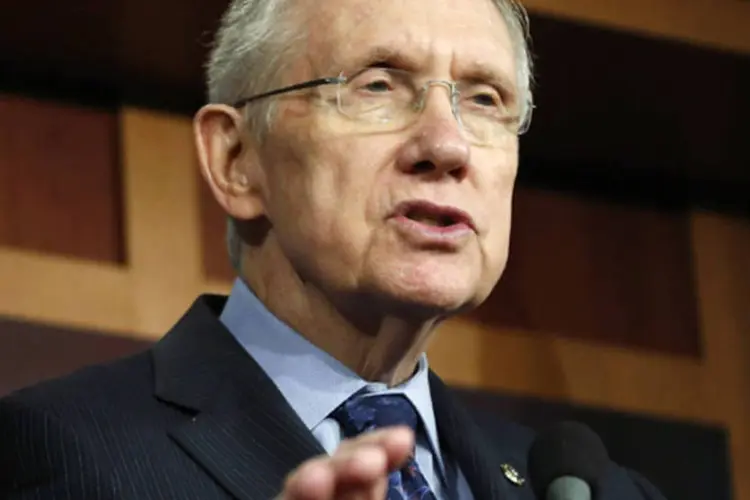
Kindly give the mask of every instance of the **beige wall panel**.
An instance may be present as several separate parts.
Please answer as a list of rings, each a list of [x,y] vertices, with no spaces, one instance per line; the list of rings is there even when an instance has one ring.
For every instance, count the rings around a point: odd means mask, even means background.
[[[709,409],[725,420],[731,431],[731,446],[734,465],[734,480],[738,500],[750,500],[750,221],[723,217],[708,213],[697,213],[693,221],[694,248],[705,354],[705,379],[710,388]]]
[[[0,248],[0,315],[49,324],[131,335],[135,333],[131,297],[131,281],[127,269],[121,267],[68,258]]]
[[[431,366],[442,376],[456,384],[527,395],[594,406],[716,423],[721,420],[705,407],[710,387],[706,387],[702,367],[696,360],[630,349],[607,347],[560,337],[532,335],[522,332],[502,331],[464,320],[452,320],[444,325],[429,351]]]

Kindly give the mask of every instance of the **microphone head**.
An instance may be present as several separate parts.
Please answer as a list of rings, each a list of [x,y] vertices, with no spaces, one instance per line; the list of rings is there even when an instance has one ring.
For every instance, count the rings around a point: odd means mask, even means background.
[[[561,422],[538,435],[530,449],[528,457],[528,465],[531,484],[538,498],[545,498],[547,489],[552,481],[562,476],[572,476],[584,480],[593,490],[597,480],[603,473],[609,461],[608,455],[605,447],[599,436],[588,427],[582,424],[574,422]]]

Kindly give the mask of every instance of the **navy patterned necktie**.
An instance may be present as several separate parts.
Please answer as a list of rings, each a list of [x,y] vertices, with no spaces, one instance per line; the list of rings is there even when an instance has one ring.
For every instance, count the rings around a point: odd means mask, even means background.
[[[352,437],[379,428],[400,425],[410,426],[416,433],[418,420],[418,416],[413,406],[403,395],[395,394],[370,395],[359,393],[353,396],[333,412],[332,416],[340,423],[346,437]],[[413,452],[402,469],[392,472],[389,477],[387,500],[437,500],[417,465]]]

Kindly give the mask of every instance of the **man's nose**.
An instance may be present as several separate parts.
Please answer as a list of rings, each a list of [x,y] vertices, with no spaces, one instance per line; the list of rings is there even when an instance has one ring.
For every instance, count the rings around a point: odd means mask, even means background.
[[[429,88],[424,98],[424,105],[420,116],[414,128],[412,137],[402,167],[411,173],[430,173],[437,177],[441,177],[447,174],[460,180],[464,178],[468,173],[471,149],[470,145],[462,132],[459,124],[453,112],[451,104],[450,93],[440,85],[436,85]]]

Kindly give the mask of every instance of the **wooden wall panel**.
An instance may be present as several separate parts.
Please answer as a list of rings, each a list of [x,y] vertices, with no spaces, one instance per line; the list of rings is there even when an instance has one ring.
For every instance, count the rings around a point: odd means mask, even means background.
[[[53,327],[44,324],[15,321],[0,317],[0,397],[14,390],[48,379],[65,375],[72,371],[91,364],[102,363],[146,349],[151,343],[147,341],[134,339],[126,336],[103,335],[77,329]]]
[[[522,167],[519,175],[532,177],[539,171],[558,171],[561,178],[572,182],[577,179],[581,190],[590,181],[609,179],[611,184],[634,178],[642,180],[640,184],[627,186],[632,198],[647,192],[658,202],[684,192],[684,186],[674,181],[654,192],[662,178],[680,174],[687,180],[710,180],[714,182],[750,181],[750,153],[746,145],[747,127],[745,118],[750,112],[750,57],[700,51],[688,45],[656,42],[590,26],[573,27],[558,20],[543,17],[533,20],[533,44],[536,55],[536,76],[538,84],[534,97],[536,107],[532,127],[522,141]]]
[[[584,199],[571,195],[525,188],[516,191],[509,263],[505,273],[494,293],[472,318],[497,327],[549,333],[554,335],[694,356],[701,354],[691,262],[689,214],[677,211],[659,211],[628,205]]]
[[[28,99],[9,95],[0,95],[0,245],[105,262],[119,263],[124,261],[122,229],[121,189],[118,150],[118,118],[116,110],[96,109]]]
[[[86,260],[74,259],[0,247],[0,315],[21,319],[71,327],[129,334],[141,333],[134,321],[135,317],[132,298],[131,275],[126,267],[117,265],[96,263]]]
[[[705,373],[711,398],[707,403],[707,412],[712,411],[721,417],[730,429],[732,459],[734,464],[734,482],[738,500],[750,499],[750,219],[722,217],[710,212],[697,212],[692,219],[692,245],[695,256],[695,265],[702,332],[705,346]]]
[[[191,304],[203,288],[203,277],[201,271],[200,222],[198,195],[194,172],[196,163],[191,120],[178,115],[156,113],[142,109],[129,108],[122,111],[122,140],[127,241],[131,282],[131,302],[135,313],[134,330],[157,339],[166,332]]]

